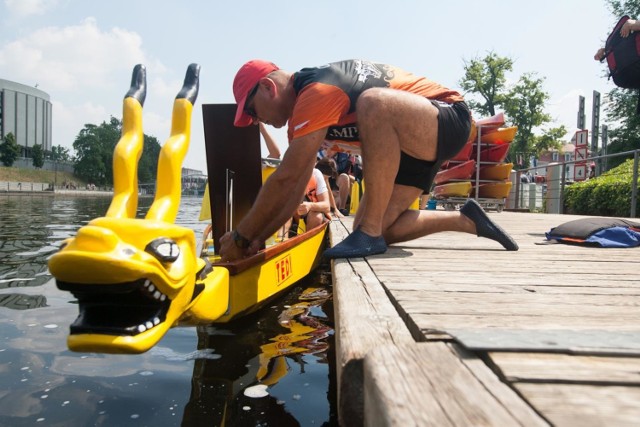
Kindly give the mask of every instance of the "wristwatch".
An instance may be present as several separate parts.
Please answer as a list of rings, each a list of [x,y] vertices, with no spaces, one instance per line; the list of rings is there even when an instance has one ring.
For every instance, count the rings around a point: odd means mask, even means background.
[[[246,238],[239,234],[237,230],[233,230],[232,235],[235,245],[239,248],[244,249],[248,248],[251,242]]]

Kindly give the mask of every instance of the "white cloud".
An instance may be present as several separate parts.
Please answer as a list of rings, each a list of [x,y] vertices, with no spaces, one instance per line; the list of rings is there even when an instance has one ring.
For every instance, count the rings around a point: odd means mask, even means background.
[[[62,28],[50,27],[40,29],[24,37],[5,44],[0,50],[0,66],[8,78],[26,82],[36,82],[47,91],[64,90],[82,91],[88,87],[102,87],[113,79],[114,71],[129,70],[137,63],[150,63],[142,49],[142,38],[134,32],[116,28],[101,32],[94,18],[87,18],[81,24]]]
[[[19,17],[23,17],[33,15],[41,15],[57,6],[59,0],[5,0],[4,2],[7,10],[12,14]]]

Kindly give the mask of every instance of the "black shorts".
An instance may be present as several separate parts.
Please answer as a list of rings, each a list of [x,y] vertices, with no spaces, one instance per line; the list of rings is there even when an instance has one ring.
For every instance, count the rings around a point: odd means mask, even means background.
[[[395,184],[417,187],[428,193],[435,176],[443,162],[454,157],[467,143],[471,128],[471,116],[467,106],[464,102],[449,104],[438,101],[431,100],[431,103],[439,110],[438,119],[437,156],[435,161],[428,161],[414,158],[402,151],[398,172],[395,180]]]

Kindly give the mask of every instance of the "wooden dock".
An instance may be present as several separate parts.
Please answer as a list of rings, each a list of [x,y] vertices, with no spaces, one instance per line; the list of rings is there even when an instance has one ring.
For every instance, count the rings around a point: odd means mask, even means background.
[[[545,243],[544,232],[578,216],[505,212],[488,214],[514,237],[521,247],[518,252],[506,252],[498,243],[463,233],[440,233],[391,247],[384,255],[332,261],[338,381],[338,413],[342,426],[628,426],[640,424],[640,249],[608,249]],[[331,223],[332,246],[343,239],[351,228],[351,217]]]

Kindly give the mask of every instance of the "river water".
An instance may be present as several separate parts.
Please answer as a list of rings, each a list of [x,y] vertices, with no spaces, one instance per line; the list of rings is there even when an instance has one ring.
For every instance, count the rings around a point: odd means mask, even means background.
[[[173,328],[152,350],[140,355],[112,355],[70,352],[66,347],[68,328],[77,315],[77,307],[71,294],[58,290],[46,266],[47,259],[65,238],[73,236],[79,227],[106,212],[111,199],[102,197],[0,196],[0,426],[228,426],[336,426],[335,367],[331,286],[326,265],[256,314],[227,325],[219,326]],[[201,198],[183,198],[176,222],[201,234],[206,224],[197,221]],[[148,208],[152,199],[140,199],[139,218]]]

